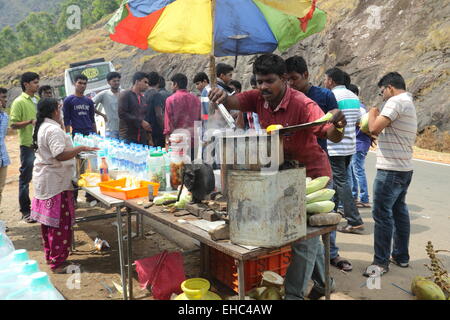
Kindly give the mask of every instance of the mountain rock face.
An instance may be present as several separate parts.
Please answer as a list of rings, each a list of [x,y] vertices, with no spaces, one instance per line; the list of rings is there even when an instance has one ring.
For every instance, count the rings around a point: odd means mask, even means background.
[[[391,71],[397,71],[405,78],[408,90],[413,94],[416,104],[420,130],[429,125],[434,125],[443,130],[450,130],[450,99],[449,95],[450,79],[450,1],[406,0],[365,0],[327,1],[319,1],[319,7],[328,12],[329,20],[327,28],[320,33],[306,39],[281,55],[286,58],[295,55],[302,55],[308,63],[312,83],[318,85],[322,82],[326,70],[337,65],[351,75],[352,82],[360,88],[361,100],[368,106],[379,106],[382,102],[378,96],[379,90],[377,83],[382,76]],[[191,81],[196,72],[203,71],[208,72],[209,58],[200,56],[158,54],[143,64],[143,70],[155,70],[162,73],[167,78],[177,72],[184,72]],[[250,88],[249,80],[252,72],[252,63],[255,57],[239,57],[234,78],[242,82],[244,88]],[[234,65],[235,57],[230,57],[217,60]]]
[[[0,0],[0,30],[7,25],[14,26],[25,18],[29,13],[34,12],[38,12],[42,11],[49,12],[54,12],[56,6],[64,0],[48,0],[44,1],[40,0]]]
[[[407,90],[414,95],[416,104],[420,130],[430,125],[434,125],[441,130],[450,131],[450,102],[448,89],[450,85],[450,1],[410,0],[318,0],[318,6],[328,14],[327,26],[325,30],[304,40],[284,53],[279,53],[285,58],[294,55],[302,55],[308,63],[311,83],[320,85],[327,69],[338,66],[351,75],[352,82],[360,88],[360,98],[367,107],[380,106],[382,102],[377,85],[379,79],[388,72],[396,71],[403,75],[407,84]],[[90,49],[89,58],[103,57],[113,61],[123,76],[123,87],[129,87],[133,73],[137,71],[157,71],[165,77],[169,85],[171,76],[179,72],[185,73],[190,81],[189,88],[195,90],[192,80],[197,72],[204,71],[209,74],[209,57],[205,56],[166,54],[156,53],[149,50],[144,51],[110,42],[101,22],[81,34],[74,36],[46,52],[51,58],[40,63],[54,65],[63,60],[63,55],[67,56],[70,50],[75,50],[77,56]],[[248,89],[255,56],[237,57],[234,78],[242,82],[244,89]],[[33,59],[27,59],[25,65],[15,64],[7,68],[0,69],[0,83],[17,81],[20,72],[33,66],[42,67],[42,65],[33,65]],[[58,67],[57,76],[42,71],[43,83],[62,83],[63,68]],[[236,57],[227,57],[216,60],[234,65]],[[73,61],[85,60],[81,58]]]

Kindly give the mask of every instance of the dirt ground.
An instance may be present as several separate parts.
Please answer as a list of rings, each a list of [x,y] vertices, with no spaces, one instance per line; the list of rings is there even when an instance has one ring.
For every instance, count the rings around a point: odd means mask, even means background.
[[[52,274],[45,262],[41,241],[39,224],[27,224],[20,221],[18,198],[18,169],[20,165],[18,139],[17,135],[9,135],[6,140],[12,164],[8,167],[8,176],[2,199],[0,219],[6,222],[10,230],[8,234],[17,249],[27,249],[31,258],[38,261],[40,269],[49,274],[52,282],[68,300],[121,300],[121,294],[116,289],[113,283],[120,284],[119,256],[118,251],[116,227],[112,225],[115,219],[100,220],[75,225],[75,235],[76,251],[69,257],[69,261],[80,264],[82,269],[80,282],[74,282],[72,276],[67,274]],[[199,276],[200,268],[200,250],[186,250],[146,226],[146,238],[133,240],[133,258],[138,259],[155,255],[163,250],[183,252],[185,272],[187,278]],[[388,290],[384,290],[377,295],[367,295],[362,292],[352,292],[346,289],[340,290],[332,295],[332,299],[396,299],[396,294],[403,293],[398,299],[412,299],[407,295],[393,287]],[[332,276],[339,282],[346,282],[345,288],[362,288],[361,283],[366,279],[360,276],[354,277],[349,274],[344,274],[331,266]],[[150,292],[139,288],[136,271],[133,277],[134,299],[153,299]],[[77,216],[88,216],[105,212],[105,208],[82,205],[77,211]],[[96,237],[107,240],[111,247],[110,250],[99,253],[94,252],[94,241]],[[217,283],[213,285],[213,290],[223,297],[230,297],[234,293]],[[365,260],[368,252],[356,252],[345,256],[353,260]],[[357,242],[355,235],[344,235],[341,240],[350,243]],[[432,160],[450,163],[450,154],[444,155],[439,158]],[[369,208],[361,212],[365,219],[371,218]],[[401,287],[409,290],[409,285],[406,280],[404,283],[399,283]],[[84,199],[83,192],[80,192],[79,199]]]

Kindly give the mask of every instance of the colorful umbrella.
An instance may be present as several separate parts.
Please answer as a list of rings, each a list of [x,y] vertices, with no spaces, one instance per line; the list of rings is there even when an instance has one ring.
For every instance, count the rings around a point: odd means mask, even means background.
[[[315,7],[316,0],[140,0],[124,0],[120,8],[107,24],[110,32],[110,38],[114,41],[145,49],[149,47],[158,52],[174,53],[207,54],[213,53],[215,57],[245,55],[272,52],[277,49],[284,51],[299,41],[312,34],[319,32],[324,28],[327,14]],[[212,40],[214,36],[214,45]]]

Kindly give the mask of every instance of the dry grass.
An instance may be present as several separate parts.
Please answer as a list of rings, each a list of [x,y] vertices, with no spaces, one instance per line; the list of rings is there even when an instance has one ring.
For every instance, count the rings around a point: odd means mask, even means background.
[[[429,51],[440,50],[444,50],[449,49],[450,45],[450,22],[444,22],[446,23],[438,22],[434,22],[429,28],[427,36],[422,40],[416,43],[414,50],[417,54],[422,54]]]
[[[450,152],[450,132],[444,132],[440,131],[436,126],[430,126],[425,128],[422,133],[418,135],[416,142],[416,146],[420,148],[425,149],[441,152]]]

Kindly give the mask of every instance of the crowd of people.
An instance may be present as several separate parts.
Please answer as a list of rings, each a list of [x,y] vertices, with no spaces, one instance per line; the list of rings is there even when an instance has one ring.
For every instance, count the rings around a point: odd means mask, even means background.
[[[273,124],[288,126],[314,121],[331,111],[333,118],[328,124],[297,132],[284,140],[285,159],[304,163],[308,177],[330,176],[329,188],[335,189],[335,210],[345,218],[346,224],[338,228],[338,232],[360,234],[365,228],[358,208],[371,208],[375,223],[373,264],[364,272],[367,277],[375,265],[382,274],[389,271],[390,261],[402,267],[408,267],[409,257],[408,251],[410,226],[405,196],[412,177],[412,150],[417,128],[417,122],[414,104],[401,75],[395,71],[384,75],[377,84],[384,102],[383,108],[368,108],[359,100],[359,87],[352,83],[350,75],[341,69],[335,67],[324,72],[323,87],[312,84],[305,59],[296,55],[285,60],[275,54],[265,54],[258,57],[253,64],[253,75],[249,81],[252,89],[244,91],[241,83],[233,78],[234,67],[223,63],[217,64],[217,86],[213,88],[207,74],[199,71],[192,80],[198,92],[194,94],[188,91],[188,78],[182,72],[171,76],[172,92],[165,90],[166,80],[156,72],[138,72],[134,74],[130,89],[121,89],[121,73],[111,72],[106,76],[110,88],[90,98],[85,95],[88,78],[81,74],[75,77],[75,93],[65,98],[62,104],[52,96],[52,87],[39,85],[39,75],[32,72],[25,72],[21,78],[22,94],[12,102],[10,117],[5,113],[7,89],[0,88],[0,196],[5,183],[7,167],[10,163],[4,140],[8,126],[19,131],[20,151],[19,203],[23,221],[30,223],[41,222],[46,261],[55,272],[63,272],[67,262],[75,211],[73,188],[71,181],[75,157],[79,152],[93,150],[85,146],[73,147],[69,134],[81,133],[85,135],[97,132],[95,114],[102,116],[106,124],[105,136],[128,142],[163,147],[167,146],[170,134],[179,129],[187,129],[193,134],[194,122],[201,121],[205,126],[226,127],[226,123],[219,112],[211,112],[211,105],[223,103],[242,130],[263,129]],[[331,237],[331,260],[325,261],[323,245],[318,237],[292,244],[292,257],[285,281],[286,299],[321,298],[325,289],[325,262],[349,273],[352,269],[351,261],[339,255],[338,241],[334,231]],[[377,172],[370,204],[365,169],[365,158],[376,137],[377,145]],[[369,134],[361,131],[359,127],[362,114],[369,113]],[[30,201],[29,184],[33,180],[34,198]],[[306,295],[308,282],[311,278],[314,283],[312,290]],[[332,279],[331,288],[335,291],[336,285]]]

